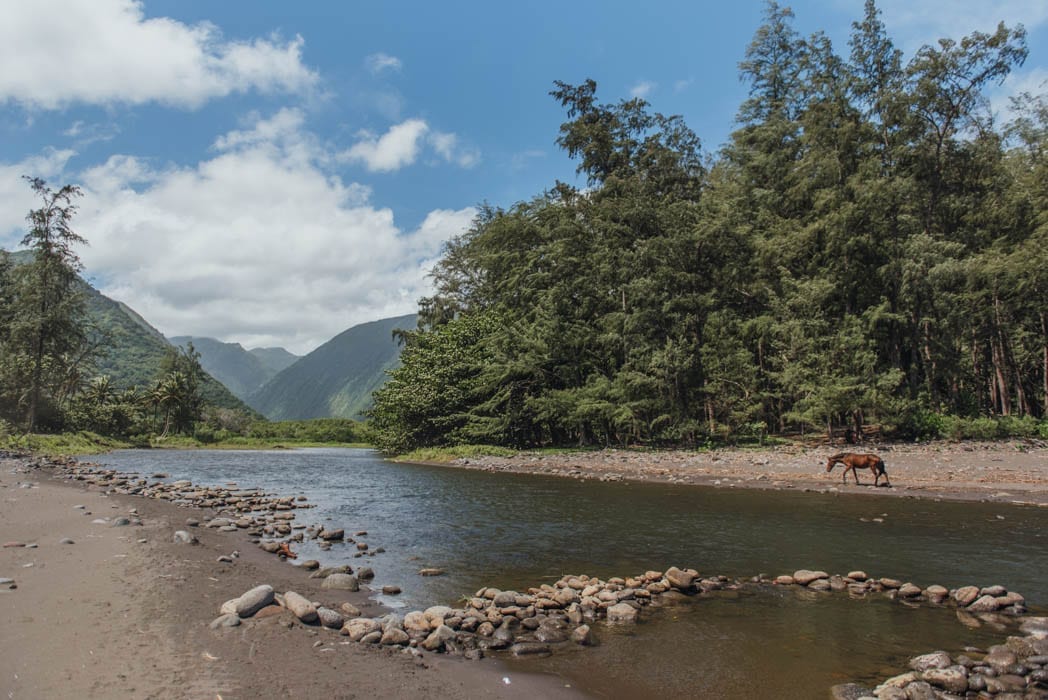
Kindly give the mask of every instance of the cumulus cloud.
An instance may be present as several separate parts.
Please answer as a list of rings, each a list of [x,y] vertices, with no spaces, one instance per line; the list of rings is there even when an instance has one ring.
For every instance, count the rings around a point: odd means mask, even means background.
[[[651,81],[641,81],[631,87],[629,92],[632,97],[644,99],[648,97],[654,90],[657,86],[657,84]]]
[[[480,162],[480,154],[479,150],[461,144],[455,133],[433,132],[429,136],[429,143],[438,155],[447,162],[456,164],[464,168],[472,168]]]
[[[0,201],[4,202],[4,206],[0,208],[0,248],[10,250],[17,246],[24,234],[25,217],[31,209],[40,206],[28,184],[23,180],[23,176],[38,177],[48,181],[55,190],[66,183],[61,177],[71,159],[76,155],[75,151],[68,149],[48,149],[40,154],[29,157],[19,162],[11,164],[0,163]]]
[[[346,161],[363,163],[370,172],[391,172],[414,163],[419,153],[421,139],[430,129],[424,120],[415,118],[407,120],[392,127],[382,136],[377,136],[369,132],[361,132],[359,141],[341,154],[340,158]]]
[[[248,347],[280,345],[303,354],[354,324],[413,311],[418,298],[430,292],[428,273],[445,240],[466,229],[475,214],[472,208],[432,211],[416,230],[399,229],[390,210],[371,205],[366,187],[344,181],[328,169],[323,149],[304,129],[298,112],[285,110],[217,138],[212,156],[191,166],[161,165],[123,154],[76,174],[86,191],[74,227],[91,242],[81,253],[88,276],[96,280],[104,293],[130,305],[167,335],[198,335],[238,341]],[[24,163],[0,169],[0,189],[21,174]],[[64,165],[67,154],[50,153],[40,157],[54,169]]]
[[[225,40],[218,29],[208,22],[188,25],[166,17],[146,18],[142,4],[133,0],[37,0],[6,4],[0,30],[0,64],[6,67],[0,74],[0,103],[12,102],[28,108],[55,109],[74,103],[99,104],[138,104],[155,102],[193,108],[213,98],[253,90],[265,93],[310,91],[317,81],[317,75],[302,63],[302,37],[284,40],[276,36],[240,41]]]
[[[959,39],[973,31],[993,32],[1001,21],[1011,28],[1021,23],[1029,30],[1048,22],[1048,4],[1040,0],[998,0],[992,3],[981,0],[880,0],[878,4],[889,33],[909,55],[925,44],[933,45],[941,38]]]
[[[393,56],[381,52],[369,55],[365,59],[365,63],[371,73],[377,75],[386,71],[400,71],[402,67],[402,63],[400,59],[394,56]]]

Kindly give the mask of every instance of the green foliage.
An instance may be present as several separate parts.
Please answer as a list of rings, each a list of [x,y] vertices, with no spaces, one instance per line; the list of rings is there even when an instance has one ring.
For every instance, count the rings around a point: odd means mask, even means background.
[[[301,421],[257,421],[251,424],[246,434],[249,438],[273,441],[350,444],[364,442],[365,435],[363,425],[357,421],[341,418],[325,418]]]
[[[498,446],[465,444],[448,447],[433,447],[417,449],[398,456],[396,461],[411,463],[445,463],[464,458],[469,459],[487,456],[506,457],[517,455],[517,451]]]

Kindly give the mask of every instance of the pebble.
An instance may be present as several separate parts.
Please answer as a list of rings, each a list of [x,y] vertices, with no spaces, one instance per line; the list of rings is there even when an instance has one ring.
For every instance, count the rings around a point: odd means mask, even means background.
[[[63,538],[59,540],[59,544],[64,544],[68,545],[75,544],[74,540],[70,538],[66,537],[68,538]]]

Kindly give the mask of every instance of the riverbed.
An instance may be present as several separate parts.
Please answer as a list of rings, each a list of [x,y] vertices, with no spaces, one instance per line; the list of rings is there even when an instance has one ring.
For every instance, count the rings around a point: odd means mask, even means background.
[[[682,485],[591,481],[390,463],[361,448],[266,451],[121,451],[93,458],[113,468],[209,484],[236,483],[282,494],[302,494],[318,507],[300,513],[299,521],[368,532],[362,539],[385,552],[356,560],[353,546],[337,546],[324,553],[308,542],[299,547],[300,558],[371,566],[376,572],[375,588],[397,584],[404,592],[381,601],[408,609],[453,602],[485,585],[518,590],[555,580],[565,573],[620,577],[675,565],[733,577],[787,573],[803,567],[843,573],[857,569],[923,585],[1001,584],[1023,593],[1034,606],[1048,601],[1048,583],[1040,555],[1048,544],[1048,510],[1004,504],[871,499],[856,495],[721,489]],[[652,611],[634,628],[601,630],[599,648],[571,650],[548,659],[514,662],[523,668],[555,673],[599,696],[681,691],[719,697],[759,697],[774,689],[779,697],[818,697],[832,684],[849,680],[873,680],[896,672],[909,655],[937,648],[952,650],[998,642],[1006,632],[982,623],[978,629],[962,624],[952,610],[913,608],[877,596],[859,600],[780,589],[719,594],[678,607]],[[419,577],[423,567],[443,568],[443,577]]]

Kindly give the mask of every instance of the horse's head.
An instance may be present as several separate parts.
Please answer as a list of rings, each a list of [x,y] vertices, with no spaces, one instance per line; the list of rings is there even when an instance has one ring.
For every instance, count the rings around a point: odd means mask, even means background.
[[[826,470],[827,472],[831,472],[838,461],[835,457],[831,457],[827,459]]]

